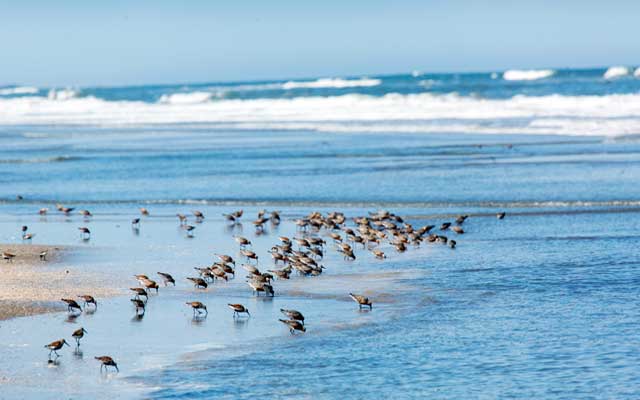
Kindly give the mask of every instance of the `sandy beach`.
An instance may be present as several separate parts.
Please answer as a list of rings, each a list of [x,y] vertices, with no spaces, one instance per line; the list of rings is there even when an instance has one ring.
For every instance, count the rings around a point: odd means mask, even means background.
[[[68,261],[73,253],[80,250],[71,246],[23,244],[5,244],[0,246],[0,250],[10,252],[16,256],[13,260],[0,262],[0,270],[2,274],[0,282],[0,320],[43,313],[65,310],[64,304],[59,301],[61,297],[74,297],[81,294],[90,293],[102,298],[115,295],[122,291],[114,287],[110,287],[108,283],[114,281],[101,279],[98,275],[82,270],[81,266]],[[40,260],[40,254],[47,250],[46,260]]]

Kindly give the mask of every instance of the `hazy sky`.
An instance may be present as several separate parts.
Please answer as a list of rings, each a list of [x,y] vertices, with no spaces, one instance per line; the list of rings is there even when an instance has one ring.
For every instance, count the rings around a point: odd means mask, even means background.
[[[0,0],[0,84],[69,85],[103,85],[190,82],[353,75],[421,71],[481,71],[514,68],[607,66],[617,64],[640,65],[640,42],[637,29],[640,16],[640,0],[617,1],[561,0],[502,1],[440,0],[349,1],[345,0],[293,1],[262,0],[258,1],[164,1],[160,0],[108,1],[67,1]]]

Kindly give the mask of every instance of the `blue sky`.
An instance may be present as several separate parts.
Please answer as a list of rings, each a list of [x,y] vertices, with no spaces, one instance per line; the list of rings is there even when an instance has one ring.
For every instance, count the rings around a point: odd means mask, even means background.
[[[640,15],[640,1],[578,1],[570,0],[510,1],[430,0],[360,1],[242,1],[66,1],[0,0],[0,84],[69,85],[102,85],[220,81],[355,75],[420,71],[481,71],[517,68],[607,66],[617,64],[640,65],[640,41],[637,37],[637,20]]]

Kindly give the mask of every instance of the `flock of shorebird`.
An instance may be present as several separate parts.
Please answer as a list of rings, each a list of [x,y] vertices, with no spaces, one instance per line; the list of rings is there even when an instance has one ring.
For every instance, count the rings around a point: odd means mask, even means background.
[[[325,268],[319,262],[324,258],[328,240],[333,242],[337,251],[347,260],[356,260],[356,247],[370,251],[376,259],[386,259],[386,255],[380,248],[383,243],[388,243],[398,252],[405,252],[409,245],[418,245],[423,242],[444,244],[455,250],[457,243],[443,234],[432,233],[436,225],[428,225],[416,229],[397,215],[387,211],[379,211],[366,216],[354,217],[351,221],[356,225],[349,228],[347,219],[342,212],[332,212],[325,215],[319,212],[312,212],[308,216],[295,220],[297,236],[292,238],[280,236],[279,242],[268,251],[276,268],[263,272],[258,269],[258,254],[251,250],[252,241],[243,236],[233,236],[239,247],[239,253],[245,262],[242,266],[247,273],[247,283],[255,295],[275,296],[273,281],[278,280],[287,280],[294,271],[303,276],[319,276]],[[217,259],[210,267],[195,268],[199,276],[185,277],[196,289],[205,289],[211,284],[219,280],[227,281],[236,274],[236,260],[230,255],[216,254]],[[134,275],[140,286],[129,288],[134,296],[131,300],[137,317],[143,318],[151,290],[159,291],[160,285],[145,274]],[[94,313],[97,309],[97,300],[90,295],[79,295],[77,299],[67,298],[60,299],[66,303],[68,312],[75,315],[91,308]],[[291,309],[280,309],[286,319],[278,319],[289,328],[290,333],[306,332],[305,317],[300,311]],[[257,234],[263,234],[266,224],[279,225],[282,220],[278,211],[267,212],[262,210],[253,222]],[[464,234],[463,224],[469,215],[460,215],[452,222],[441,223],[439,231],[450,231],[458,235]],[[208,313],[207,306],[199,301],[190,301],[185,304],[193,309],[193,319],[207,318]],[[373,302],[367,297],[360,294],[348,293],[361,309],[372,310]],[[64,345],[70,346],[64,338],[45,345],[49,351],[49,362]],[[185,230],[188,237],[193,237],[195,226],[188,224],[188,216],[177,213],[180,227]],[[248,309],[242,304],[228,304],[235,318],[251,315]],[[239,224],[244,212],[239,210],[232,213],[223,215],[229,224]],[[117,364],[111,356],[94,357],[101,362],[101,369],[111,366],[118,370]],[[176,284],[174,277],[167,272],[157,272],[165,287]],[[78,348],[87,331],[81,327],[71,334]],[[90,240],[91,230],[80,226],[81,240]],[[199,211],[192,211],[197,223],[202,223],[206,217]],[[75,209],[56,205],[59,212],[69,215]],[[132,229],[139,229],[141,218],[137,217],[131,221]],[[2,257],[9,262],[15,257],[13,253],[3,252]],[[28,229],[25,225],[22,229],[23,240],[30,240],[33,236],[26,237]],[[93,215],[87,210],[81,210],[80,214],[87,219]],[[149,216],[149,211],[145,208],[140,208],[141,216]],[[497,213],[497,219],[504,219],[505,212]],[[48,209],[41,209],[40,214],[45,215]],[[46,260],[46,251],[40,257]]]

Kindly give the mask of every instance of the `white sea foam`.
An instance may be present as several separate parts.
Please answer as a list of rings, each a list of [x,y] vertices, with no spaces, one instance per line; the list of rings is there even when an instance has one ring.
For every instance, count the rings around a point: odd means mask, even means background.
[[[51,89],[48,94],[48,99],[53,100],[63,101],[75,98],[79,96],[79,92],[76,91],[72,89]]]
[[[168,94],[162,95],[159,101],[160,103],[181,105],[179,104],[195,104],[202,103],[210,101],[213,96],[213,93],[207,92],[200,92],[180,93]]]
[[[14,95],[31,94],[37,94],[39,90],[39,89],[35,87],[17,86],[19,87],[1,88],[0,89],[0,96]]]
[[[503,73],[503,79],[509,81],[522,81],[537,80],[547,78],[553,76],[555,73],[555,71],[550,69],[543,70],[508,70]]]
[[[355,94],[327,97],[301,97],[286,99],[221,100],[200,102],[167,102],[149,103],[130,101],[107,101],[91,97],[72,98],[62,101],[30,96],[0,99],[0,125],[31,124],[74,124],[129,125],[179,123],[206,123],[216,128],[231,129],[300,129],[331,132],[429,132],[558,134],[611,136],[631,134],[640,134],[640,94],[616,94],[601,96],[518,96],[508,99],[484,99],[466,96],[422,94],[390,94],[380,97]]]
[[[606,72],[603,74],[603,78],[606,79],[614,79],[629,75],[631,72],[630,68],[623,66],[614,66],[609,68],[608,68]]]
[[[286,90],[305,88],[339,88],[362,87],[369,87],[376,86],[381,84],[381,79],[376,79],[364,78],[351,80],[338,78],[325,78],[312,81],[290,81],[283,84],[282,88]]]
[[[634,72],[634,77],[639,78],[640,78],[640,67],[637,67]]]

